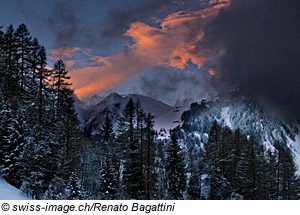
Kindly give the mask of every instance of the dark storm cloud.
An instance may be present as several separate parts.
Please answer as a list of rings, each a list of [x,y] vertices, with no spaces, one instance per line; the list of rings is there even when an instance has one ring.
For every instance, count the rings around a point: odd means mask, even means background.
[[[49,15],[45,17],[43,21],[54,34],[56,40],[56,44],[60,46],[71,46],[77,44],[77,47],[79,42],[83,42],[85,44],[89,44],[90,41],[95,41],[95,38],[93,38],[94,32],[89,27],[88,23],[78,16],[80,3],[76,5],[73,1],[70,1],[62,3],[58,1],[51,10]]]
[[[116,37],[123,35],[128,28],[131,23],[138,21],[143,21],[154,15],[158,15],[159,13],[167,10],[170,11],[175,8],[177,8],[185,4],[185,1],[163,0],[146,0],[141,2],[143,3],[136,5],[128,5],[121,7],[120,6],[112,8],[108,11],[108,17],[106,22],[110,24],[106,26],[106,27],[102,33],[102,36],[109,37],[109,38]]]
[[[190,71],[171,71],[162,68],[154,74],[151,78],[146,76],[141,78],[141,85],[140,90],[142,90],[145,95],[164,101],[170,105],[174,105],[187,104],[205,97],[216,94],[212,85],[214,81],[215,77],[204,71],[200,72],[196,70]]]
[[[220,51],[224,52],[220,62],[220,74],[222,74],[223,82],[230,86],[238,86],[246,92],[256,96],[267,103],[272,105],[288,116],[296,117],[300,117],[300,12],[300,0],[233,0],[232,5],[220,13],[211,23],[206,30],[205,46],[213,52]]]
[[[31,0],[23,1],[17,0],[15,3],[15,7],[23,14],[27,22],[32,23],[37,26],[44,30],[46,34],[53,33],[54,37],[54,44],[57,46],[71,46],[77,43],[77,46],[84,45],[90,45],[96,41],[95,34],[95,29],[90,26],[88,21],[89,21],[87,16],[83,16],[80,10],[85,2],[80,0],[70,1],[63,1],[59,0],[45,1]]]
[[[15,6],[25,17],[27,21],[39,26],[54,34],[55,38],[55,44],[57,47],[62,46],[84,46],[88,48],[93,48],[106,47],[109,41],[114,39],[123,37],[130,24],[137,21],[143,22],[160,15],[164,17],[166,13],[169,13],[182,8],[187,7],[197,0],[180,0],[178,1],[170,0],[121,1],[113,1],[109,0],[97,1],[92,0],[88,1],[78,0],[69,1],[59,0],[46,1],[42,0],[28,0],[26,1],[16,0]]]

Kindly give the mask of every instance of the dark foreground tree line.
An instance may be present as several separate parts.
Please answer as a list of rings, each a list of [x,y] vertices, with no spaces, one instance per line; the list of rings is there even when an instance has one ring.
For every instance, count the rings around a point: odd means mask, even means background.
[[[195,145],[187,149],[187,143],[176,130],[169,132],[170,138],[161,139],[153,128],[153,116],[144,112],[142,105],[137,101],[130,100],[126,106],[122,116],[114,129],[108,113],[102,130],[96,135],[88,136],[80,129],[74,106],[74,97],[65,63],[59,59],[51,70],[47,66],[46,50],[36,38],[32,38],[26,26],[22,23],[16,30],[10,25],[5,32],[0,30],[0,144],[0,158],[1,175],[11,184],[19,188],[28,196],[34,199],[299,199],[299,181],[295,174],[296,168],[290,152],[282,143],[275,143],[275,150],[268,151],[252,137],[247,137],[238,130],[234,131],[215,122],[211,127],[207,143],[199,147]]]

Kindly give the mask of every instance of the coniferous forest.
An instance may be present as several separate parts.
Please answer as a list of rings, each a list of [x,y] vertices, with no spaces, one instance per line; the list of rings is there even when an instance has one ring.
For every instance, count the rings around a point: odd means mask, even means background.
[[[207,143],[203,147],[187,146],[188,144],[177,127],[169,132],[169,138],[162,139],[158,138],[158,132],[154,130],[154,116],[144,111],[140,101],[129,100],[115,129],[108,114],[105,118],[102,131],[95,135],[88,135],[81,127],[76,115],[72,85],[65,63],[59,59],[52,65],[47,66],[46,49],[30,33],[25,24],[21,24],[16,29],[11,25],[6,29],[0,29],[0,144],[0,172],[7,182],[20,189],[24,194],[33,199],[203,199],[299,199],[300,186],[293,157],[288,148],[280,141],[273,143],[275,150],[269,150],[253,136],[247,136],[239,129],[234,130],[216,121],[210,126]]]

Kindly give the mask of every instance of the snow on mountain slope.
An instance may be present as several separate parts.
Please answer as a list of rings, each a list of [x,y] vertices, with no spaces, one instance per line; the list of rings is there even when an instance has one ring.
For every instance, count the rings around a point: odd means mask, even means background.
[[[0,179],[0,200],[28,200],[28,198],[26,198],[20,190],[14,187],[6,182],[5,179],[1,178]]]
[[[131,98],[135,101],[139,100],[141,103],[145,112],[147,113],[151,113],[152,114],[157,118],[164,114],[172,109],[172,107],[164,103],[146,96],[135,94],[130,94],[123,97],[124,98],[127,100],[126,104],[129,100],[129,98]]]
[[[288,146],[291,150],[294,155],[294,160],[298,167],[298,169],[297,174],[300,175],[300,131],[295,138],[295,140],[293,140],[289,138],[288,137],[288,142],[287,144]]]
[[[294,144],[295,146],[295,150],[294,154],[295,152],[295,157],[296,157],[295,161],[300,167],[300,131],[296,137],[296,140]],[[300,174],[300,169],[299,167],[298,174],[299,176]]]
[[[193,103],[188,111],[184,112],[182,118],[182,125],[176,128],[181,134],[183,142],[187,143],[187,147],[190,147],[194,145],[202,146],[206,141],[210,128],[214,120],[216,120],[224,126],[227,126],[234,130],[239,128],[245,135],[252,135],[260,142],[264,144],[265,148],[273,151],[275,142],[278,141],[289,148],[294,155],[295,162],[300,168],[300,137],[298,125],[295,123],[288,122],[282,119],[275,114],[265,108],[259,103],[254,101],[250,98],[236,96],[219,98],[199,103]]]
[[[168,112],[170,112],[173,108],[163,103],[152,98],[136,94],[122,95],[122,96],[116,93],[112,93],[99,102],[95,106],[89,107],[84,110],[80,109],[80,106],[77,106],[77,112],[85,130],[91,134],[96,133],[101,129],[106,115],[107,113],[116,128],[116,123],[118,119],[121,115],[130,98],[131,98],[136,102],[139,100],[143,108],[146,113],[150,113],[155,116],[155,120],[156,119]]]
[[[224,107],[223,109],[222,107],[221,116],[224,120],[224,124],[230,128],[232,129],[232,125],[230,119],[229,111],[229,107]]]
[[[186,105],[182,106],[178,106],[172,109],[159,117],[158,116],[155,120],[154,129],[157,130],[164,129],[168,132],[171,128],[172,129],[181,124],[181,116],[183,112],[188,110],[189,109],[189,105]]]
[[[78,118],[81,123],[84,119],[87,113],[89,106],[89,105],[82,101],[78,99],[76,95],[74,95],[74,104],[77,115]]]

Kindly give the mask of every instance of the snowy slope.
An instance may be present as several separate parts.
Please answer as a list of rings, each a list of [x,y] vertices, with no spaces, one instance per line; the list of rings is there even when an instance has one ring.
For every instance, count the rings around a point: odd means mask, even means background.
[[[5,179],[1,178],[0,179],[0,200],[27,200],[29,199],[25,197],[20,190],[14,187],[6,182]]]
[[[202,146],[205,144],[209,130],[214,120],[216,120],[224,126],[227,126],[234,130],[239,128],[246,136],[251,135],[257,138],[258,141],[264,144],[266,150],[270,150],[273,151],[275,142],[278,141],[282,144],[288,147],[294,156],[295,161],[300,171],[300,137],[298,125],[296,123],[288,122],[280,118],[269,110],[250,98],[235,96],[230,97],[220,97],[203,102],[200,104],[195,103],[191,108],[191,109],[183,113],[182,120],[182,125],[176,128],[181,134],[183,136],[182,141],[187,143],[187,148],[195,145]]]
[[[126,103],[130,100],[128,99],[131,98],[135,101],[139,100],[141,103],[145,112],[147,113],[151,113],[152,114],[157,118],[164,114],[172,109],[172,107],[164,103],[149,97],[141,95],[135,94],[129,94],[122,97],[124,98]]]
[[[181,116],[183,112],[188,110],[189,109],[189,105],[184,105],[182,106],[178,106],[172,109],[159,117],[155,118],[155,122],[154,127],[155,130],[166,129],[164,130],[168,131],[171,129],[172,129],[181,124]]]
[[[295,140],[289,139],[288,138],[288,142],[287,144],[293,153],[294,155],[294,160],[298,167],[298,169],[297,174],[300,175],[300,131],[295,138]]]

